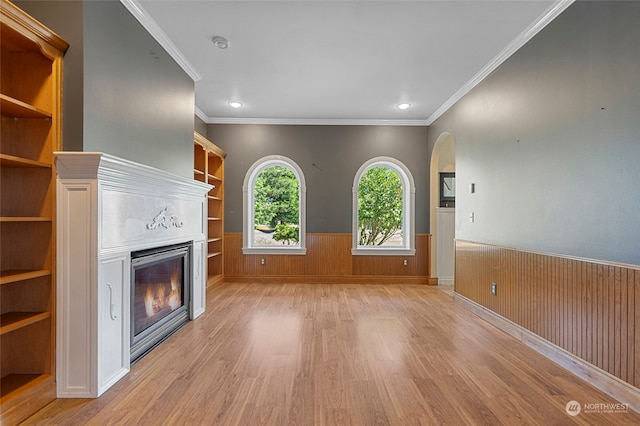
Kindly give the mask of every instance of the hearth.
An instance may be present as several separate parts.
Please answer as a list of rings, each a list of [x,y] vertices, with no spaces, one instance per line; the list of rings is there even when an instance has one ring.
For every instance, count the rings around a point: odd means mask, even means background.
[[[133,363],[190,320],[189,299],[191,280],[191,252],[192,242],[133,252],[131,256],[131,362]]]

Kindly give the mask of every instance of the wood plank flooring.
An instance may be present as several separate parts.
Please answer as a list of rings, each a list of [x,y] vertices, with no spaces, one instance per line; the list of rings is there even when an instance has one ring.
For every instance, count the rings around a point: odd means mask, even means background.
[[[640,425],[639,413],[605,413],[602,408],[570,417],[564,408],[572,399],[583,404],[604,404],[617,402],[453,302],[451,294],[436,287],[411,285],[271,284],[227,284],[208,291],[207,310],[198,320],[190,322],[132,367],[133,371],[97,400],[56,400],[24,423],[28,425],[412,425],[561,425],[565,424]]]

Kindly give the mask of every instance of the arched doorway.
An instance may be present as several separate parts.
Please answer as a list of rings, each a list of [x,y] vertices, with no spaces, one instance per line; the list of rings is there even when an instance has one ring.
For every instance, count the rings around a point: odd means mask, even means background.
[[[437,277],[439,284],[453,284],[454,251],[453,240],[455,236],[455,207],[440,207],[440,173],[447,172],[455,172],[455,143],[452,135],[444,131],[437,139],[432,152],[430,170],[430,228],[432,236],[431,247],[431,259],[432,277]]]

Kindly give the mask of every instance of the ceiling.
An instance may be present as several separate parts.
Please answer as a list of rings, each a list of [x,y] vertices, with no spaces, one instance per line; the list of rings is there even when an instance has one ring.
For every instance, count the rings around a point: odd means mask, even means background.
[[[460,98],[569,5],[574,0],[427,1],[238,1],[120,0],[195,81],[196,114],[208,123],[353,124],[429,125]],[[223,50],[213,45],[212,38],[217,35],[227,38],[230,46]],[[241,102],[243,107],[235,109],[228,105],[231,100]],[[410,108],[403,110],[397,109],[398,103],[410,103]]]

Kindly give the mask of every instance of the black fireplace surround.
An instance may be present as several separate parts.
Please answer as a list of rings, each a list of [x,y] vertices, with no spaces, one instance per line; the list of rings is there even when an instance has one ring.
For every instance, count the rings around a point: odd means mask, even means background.
[[[189,321],[190,315],[190,301],[189,297],[192,279],[191,260],[192,241],[178,244],[139,251],[131,253],[131,364],[138,360],[183,325]]]

